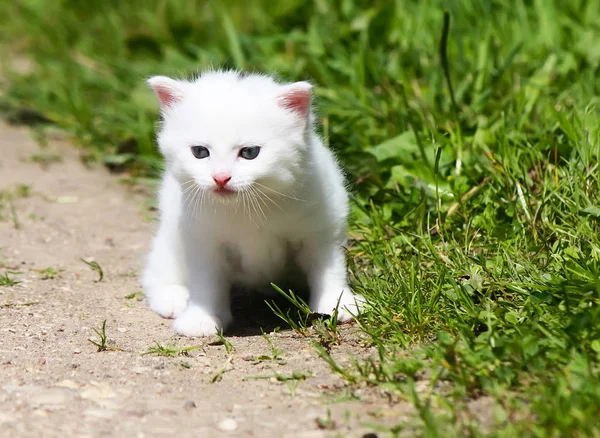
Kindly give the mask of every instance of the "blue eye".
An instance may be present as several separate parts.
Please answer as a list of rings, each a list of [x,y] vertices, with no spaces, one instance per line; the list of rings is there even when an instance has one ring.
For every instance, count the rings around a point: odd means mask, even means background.
[[[239,156],[243,158],[248,160],[252,160],[256,158],[259,154],[260,150],[260,146],[251,146],[249,147],[244,147],[240,149]]]
[[[191,149],[193,156],[198,159],[202,159],[206,158],[210,155],[209,151],[206,147],[202,146],[192,146]]]

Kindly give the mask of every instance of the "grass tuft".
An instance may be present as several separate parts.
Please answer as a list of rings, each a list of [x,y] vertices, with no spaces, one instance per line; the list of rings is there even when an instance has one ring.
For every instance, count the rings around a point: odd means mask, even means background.
[[[153,355],[169,357],[184,356],[188,356],[188,353],[191,351],[204,348],[201,345],[184,347],[179,347],[174,344],[169,344],[163,345],[155,341],[155,345],[148,348],[146,352],[142,353],[142,356],[149,355]]]
[[[104,278],[104,274],[102,269],[100,265],[95,261],[86,261],[85,259],[81,258],[80,259],[80,260],[90,267],[93,271],[97,272],[99,278],[95,281],[97,282],[101,282]]]
[[[44,280],[54,279],[59,276],[61,271],[62,273],[62,269],[56,269],[52,267],[49,267],[38,271],[41,275],[41,279]]]
[[[0,286],[9,287],[19,284],[22,281],[15,280],[11,278],[10,278],[8,273],[4,273],[6,274],[0,275]]]
[[[223,345],[227,354],[230,355],[234,353],[236,349],[235,348],[231,342],[223,335],[223,331],[222,329],[217,332],[217,341],[209,344],[207,345]]]
[[[97,340],[91,339],[87,340],[97,348],[97,352],[108,351],[106,350],[120,351],[121,349],[110,344],[106,332],[106,319],[102,323],[100,328],[92,328],[97,337]]]
[[[125,299],[133,299],[137,301],[142,301],[144,297],[144,296],[143,292],[139,291],[137,291],[124,296]]]

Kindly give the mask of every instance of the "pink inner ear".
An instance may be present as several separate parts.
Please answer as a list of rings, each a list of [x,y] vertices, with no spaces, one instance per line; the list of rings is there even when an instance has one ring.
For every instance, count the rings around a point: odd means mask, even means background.
[[[297,112],[304,116],[308,114],[310,107],[311,97],[310,86],[300,88],[295,88],[290,90],[283,94],[279,98],[279,105],[284,108]]]
[[[160,103],[161,108],[163,111],[168,109],[178,102],[182,100],[183,95],[182,84],[174,80],[164,76],[156,76],[149,79],[148,83],[155,93]]]
[[[180,100],[175,91],[167,86],[158,86],[155,88],[155,92],[160,102],[162,107],[169,107],[171,106]]]

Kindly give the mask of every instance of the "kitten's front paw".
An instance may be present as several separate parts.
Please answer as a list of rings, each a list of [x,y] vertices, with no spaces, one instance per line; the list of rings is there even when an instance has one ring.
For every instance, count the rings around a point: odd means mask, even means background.
[[[183,313],[187,306],[189,297],[189,293],[186,287],[178,285],[171,285],[159,287],[155,290],[150,290],[145,294],[148,298],[149,307],[155,312],[166,318],[176,318]]]
[[[347,290],[342,291],[341,297],[340,299],[340,294],[333,294],[331,293],[323,295],[316,305],[311,307],[314,312],[331,315],[336,307],[338,306],[337,318],[339,322],[345,322],[354,318],[354,316],[359,314],[364,304],[364,298],[359,295],[358,296]],[[338,304],[338,298],[339,300],[339,307]]]
[[[218,316],[210,315],[200,307],[191,304],[175,321],[173,325],[174,330],[180,335],[190,337],[196,337],[209,336],[215,334],[220,330],[225,328],[232,318],[231,315]]]

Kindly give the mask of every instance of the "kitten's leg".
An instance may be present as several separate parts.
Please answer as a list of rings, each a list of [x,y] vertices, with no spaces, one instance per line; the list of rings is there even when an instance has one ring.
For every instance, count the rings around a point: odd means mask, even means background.
[[[185,286],[185,274],[182,268],[181,241],[176,221],[162,220],[157,234],[154,239],[142,280],[144,292],[150,308],[161,316],[168,318],[174,318],[180,315],[186,308],[189,296],[188,290]]]
[[[188,306],[185,310],[175,321],[173,326],[176,332],[184,336],[206,336],[214,334],[219,330],[224,329],[232,320],[230,308],[230,285],[224,274],[223,262],[217,249],[212,249],[203,242],[198,242],[189,238],[184,245],[186,263],[188,274],[188,284],[190,292],[190,298]]]
[[[363,301],[361,297],[353,294],[348,287],[345,258],[342,248],[338,245],[323,241],[320,242],[316,240],[305,242],[299,254],[298,262],[306,273],[310,290],[310,299],[309,304],[312,311],[325,314],[331,314],[338,304],[339,299],[338,320],[342,322],[352,319],[358,312]]]

